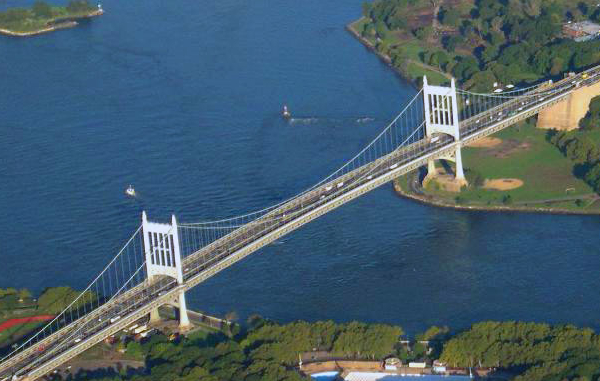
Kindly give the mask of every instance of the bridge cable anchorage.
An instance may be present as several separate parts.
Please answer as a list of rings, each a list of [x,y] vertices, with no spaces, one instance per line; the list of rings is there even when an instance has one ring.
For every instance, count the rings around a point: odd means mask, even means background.
[[[284,204],[308,193],[327,182],[339,177],[340,173],[344,174],[351,171],[352,165],[356,165],[358,162],[365,163],[373,161],[373,157],[367,154],[373,154],[373,150],[376,152],[383,152],[387,151],[384,146],[392,144],[393,134],[389,132],[409,113],[414,114],[413,108],[422,106],[416,101],[421,100],[423,90],[421,89],[407,104],[403,109],[388,125],[384,130],[380,133],[363,149],[338,169],[317,183],[298,194],[268,207],[249,213],[224,219],[180,224],[188,226],[195,225],[214,225],[218,223],[224,223],[263,214],[268,212]],[[416,114],[412,116],[416,119]],[[374,155],[376,157],[381,155]]]

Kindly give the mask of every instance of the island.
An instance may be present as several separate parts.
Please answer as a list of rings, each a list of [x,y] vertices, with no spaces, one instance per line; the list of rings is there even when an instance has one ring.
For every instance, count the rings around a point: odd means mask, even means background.
[[[422,77],[426,75],[430,84],[448,84],[453,77],[463,89],[481,93],[503,92],[503,88],[522,88],[549,80],[559,80],[573,72],[579,72],[600,63],[600,7],[596,1],[543,0],[521,0],[507,1],[485,0],[377,0],[363,3],[361,18],[347,25],[347,29],[366,46],[405,78],[420,88]],[[397,179],[393,184],[398,194],[427,204],[460,209],[509,210],[561,213],[600,214],[600,98],[582,100],[589,109],[586,116],[566,127],[557,130],[543,117],[536,116],[463,148],[463,164],[468,185],[461,188],[452,183],[455,164],[441,160],[436,162],[436,172],[428,175],[424,168]]]
[[[89,18],[102,15],[104,12],[100,5],[96,6],[90,5],[87,0],[72,0],[64,7],[60,7],[52,6],[43,1],[37,0],[30,9],[24,8],[12,8],[0,13],[0,34],[18,37],[23,37],[32,36],[78,25],[78,20]]]

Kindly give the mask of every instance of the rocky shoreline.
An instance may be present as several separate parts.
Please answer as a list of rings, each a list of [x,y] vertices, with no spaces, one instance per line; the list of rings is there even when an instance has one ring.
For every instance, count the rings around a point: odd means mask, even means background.
[[[352,28],[352,24],[357,21],[346,25],[345,29],[360,42],[364,45],[363,46],[373,53],[384,63],[388,66],[404,80],[411,84],[414,88],[418,90],[418,84],[408,76],[409,75],[393,65],[391,57],[388,56],[377,51],[376,47],[369,41],[360,35],[357,31]],[[358,21],[362,20],[365,16],[362,16]]]
[[[561,208],[541,207],[500,206],[486,206],[460,205],[448,203],[429,196],[421,196],[404,191],[396,179],[393,183],[394,190],[397,195],[404,198],[418,202],[425,205],[441,208],[453,209],[457,210],[466,211],[498,212],[509,213],[538,213],[551,214],[574,215],[599,215],[600,212],[596,211],[575,211]]]
[[[34,36],[58,30],[62,29],[71,28],[77,26],[78,22],[76,20],[89,18],[99,16],[104,14],[104,10],[100,9],[86,15],[80,16],[68,17],[56,20],[65,20],[63,21],[59,21],[55,24],[39,30],[28,32],[18,32],[0,28],[0,34],[15,37],[27,37]]]

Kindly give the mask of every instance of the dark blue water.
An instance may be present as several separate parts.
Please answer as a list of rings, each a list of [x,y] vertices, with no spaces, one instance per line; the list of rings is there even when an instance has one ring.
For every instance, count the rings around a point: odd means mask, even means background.
[[[153,219],[166,219],[173,212],[183,221],[208,220],[240,214],[272,204],[310,186],[341,165],[381,130],[415,92],[342,29],[344,24],[358,17],[362,0],[249,1],[225,0],[217,2],[148,0],[143,3],[111,0],[102,2],[107,14],[80,27],[28,39],[0,38],[0,251],[0,286],[27,287],[40,292],[45,286],[68,285],[83,289],[139,224],[142,209]],[[364,320],[397,323],[413,334],[435,323],[460,328],[483,319],[514,319],[572,323],[600,328],[600,254],[600,218],[594,217],[469,213],[429,208],[396,197],[387,185],[287,236],[280,244],[269,246],[196,288],[188,295],[191,307],[219,315],[235,310],[242,318],[254,312],[281,321],[300,319]],[[284,102],[300,120],[290,125],[278,116]],[[136,200],[126,199],[122,191],[131,182],[141,196]],[[0,7],[22,4],[21,0],[0,1]]]

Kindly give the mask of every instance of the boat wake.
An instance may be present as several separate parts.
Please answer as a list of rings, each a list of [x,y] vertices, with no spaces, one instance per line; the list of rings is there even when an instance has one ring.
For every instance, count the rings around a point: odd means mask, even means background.
[[[293,117],[288,119],[289,124],[306,124],[304,125],[319,123],[350,123],[348,122],[359,124],[369,123],[375,121],[375,119],[371,117],[359,117],[337,118],[331,118],[309,117]]]

